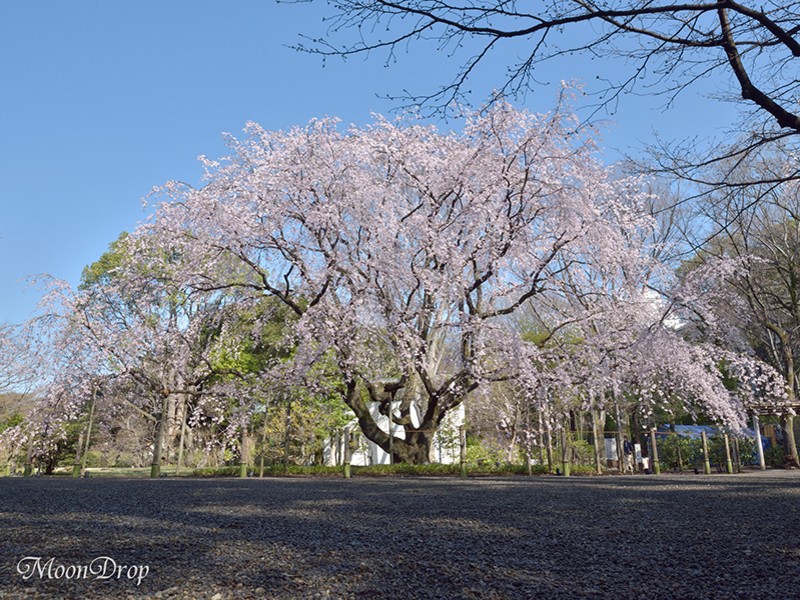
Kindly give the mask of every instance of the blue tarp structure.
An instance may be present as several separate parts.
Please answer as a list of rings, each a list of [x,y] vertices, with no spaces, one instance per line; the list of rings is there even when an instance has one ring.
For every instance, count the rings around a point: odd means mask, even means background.
[[[657,432],[661,434],[676,435],[685,438],[696,440],[701,439],[701,432],[705,432],[708,438],[722,435],[722,431],[715,427],[704,425],[674,425],[674,430],[672,425],[662,425],[657,428]],[[736,437],[742,438],[746,437],[752,441],[755,436],[754,429],[747,428],[742,430]],[[742,456],[742,461],[747,464],[755,464],[758,460],[757,455],[754,449],[752,456],[748,457]],[[760,436],[762,447],[765,451],[771,447],[771,439],[762,435]]]
[[[678,435],[692,439],[700,439],[703,430],[709,438],[720,434],[721,433],[716,427],[700,425],[674,425],[674,433]],[[755,436],[754,430],[750,428],[742,429],[741,433],[738,437],[746,437],[752,440]],[[673,433],[672,426],[667,424],[657,427],[657,432],[662,433]],[[770,438],[760,435],[763,450],[766,450],[771,446]]]

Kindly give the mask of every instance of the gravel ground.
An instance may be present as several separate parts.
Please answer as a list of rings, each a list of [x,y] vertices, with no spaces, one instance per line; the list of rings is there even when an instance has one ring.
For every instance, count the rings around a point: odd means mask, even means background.
[[[568,598],[800,598],[800,471],[776,471],[738,475],[475,479],[402,478],[218,480],[50,479],[0,478],[0,598],[189,598],[223,600],[239,598],[429,598],[433,599]]]

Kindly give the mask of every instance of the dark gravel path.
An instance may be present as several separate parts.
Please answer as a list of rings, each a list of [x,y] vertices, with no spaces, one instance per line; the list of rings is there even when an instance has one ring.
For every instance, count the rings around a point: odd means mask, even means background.
[[[783,471],[729,476],[649,476],[596,478],[438,479],[298,479],[228,480],[0,479],[0,598],[310,598],[548,598],[777,598],[800,599],[800,473]],[[92,559],[109,556],[106,567],[122,567],[106,579],[97,579],[102,564]],[[29,568],[27,580],[17,571]]]

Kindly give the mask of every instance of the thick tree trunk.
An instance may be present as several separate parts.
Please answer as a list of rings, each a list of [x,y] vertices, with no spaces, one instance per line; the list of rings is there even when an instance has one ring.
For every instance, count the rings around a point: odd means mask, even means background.
[[[398,438],[394,439],[393,448],[394,454],[393,459],[393,463],[426,464],[430,462],[430,457],[433,435],[422,432],[416,432],[408,434],[405,440]]]
[[[784,430],[784,442],[786,458],[787,463],[795,467],[800,467],[800,463],[794,431],[794,415],[787,414],[782,417],[782,426]]]
[[[430,398],[428,408],[418,427],[412,427],[409,420],[403,419],[407,422],[396,421],[398,431],[403,427],[406,435],[404,439],[396,436],[392,439],[387,431],[383,430],[375,420],[361,396],[354,381],[349,381],[345,400],[356,415],[360,429],[364,436],[386,452],[391,454],[393,463],[429,464],[433,437],[447,411],[441,409],[442,398]]]

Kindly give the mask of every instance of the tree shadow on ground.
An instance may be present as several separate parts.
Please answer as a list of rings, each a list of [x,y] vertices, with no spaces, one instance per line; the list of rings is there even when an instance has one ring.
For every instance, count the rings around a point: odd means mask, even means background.
[[[411,478],[395,479],[138,480],[4,479],[0,484],[0,597],[104,598],[169,596],[301,598],[305,597],[406,598],[546,598],[732,597],[783,597],[800,586],[800,477],[746,476],[727,477],[525,478],[468,480]],[[123,566],[146,565],[150,570],[139,586],[127,578],[53,578],[36,574],[26,580],[18,571],[19,560],[35,555],[62,565],[85,565],[101,555]]]

